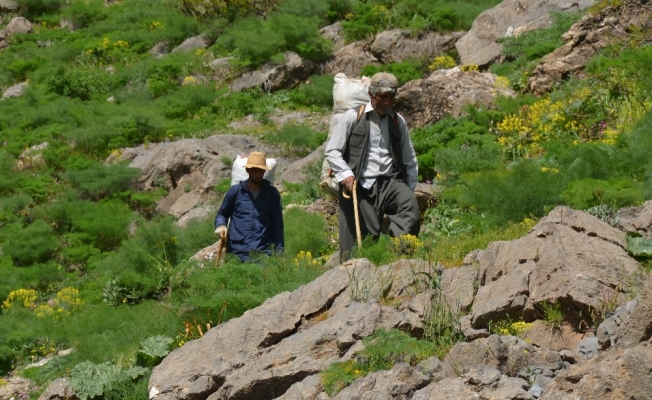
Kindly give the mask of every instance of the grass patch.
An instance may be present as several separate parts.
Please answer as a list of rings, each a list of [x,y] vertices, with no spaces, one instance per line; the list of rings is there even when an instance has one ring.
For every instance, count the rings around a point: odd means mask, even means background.
[[[390,370],[397,362],[404,362],[414,366],[435,354],[436,345],[430,342],[419,340],[402,331],[395,329],[386,330],[382,327],[372,335],[363,339],[364,349],[357,352],[352,360],[345,362],[335,363],[321,373],[321,380],[327,394],[333,396],[356,380],[373,372],[383,370]]]

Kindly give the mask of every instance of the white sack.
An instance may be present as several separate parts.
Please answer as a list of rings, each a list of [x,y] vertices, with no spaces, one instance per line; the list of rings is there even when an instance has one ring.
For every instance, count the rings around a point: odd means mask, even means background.
[[[231,185],[236,185],[241,181],[246,180],[250,177],[246,171],[245,165],[247,164],[248,157],[238,155],[234,161],[232,168],[232,176]],[[277,162],[277,160],[273,158],[266,158],[266,165],[271,169],[264,172],[264,179],[270,181],[272,185],[274,185],[275,173]]]

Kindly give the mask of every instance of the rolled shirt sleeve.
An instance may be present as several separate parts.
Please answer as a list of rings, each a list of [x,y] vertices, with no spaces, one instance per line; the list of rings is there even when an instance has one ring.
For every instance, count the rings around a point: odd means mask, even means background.
[[[334,127],[332,133],[331,137],[328,142],[326,147],[325,154],[326,159],[330,166],[337,181],[341,182],[349,176],[354,176],[353,172],[343,158],[347,143],[350,130],[357,120],[357,111],[351,108],[344,113]]]

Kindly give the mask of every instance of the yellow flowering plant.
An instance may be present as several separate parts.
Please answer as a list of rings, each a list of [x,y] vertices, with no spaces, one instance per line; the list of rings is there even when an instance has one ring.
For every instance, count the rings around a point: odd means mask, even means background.
[[[432,62],[427,68],[431,70],[448,69],[455,67],[456,63],[454,59],[448,55],[441,55],[434,58]]]

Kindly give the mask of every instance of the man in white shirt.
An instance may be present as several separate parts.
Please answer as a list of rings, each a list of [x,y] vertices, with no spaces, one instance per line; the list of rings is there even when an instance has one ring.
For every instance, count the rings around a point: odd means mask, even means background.
[[[398,81],[394,75],[380,72],[372,77],[369,88],[370,103],[359,110],[352,109],[345,112],[335,126],[325,151],[325,156],[340,186],[338,217],[341,262],[350,258],[355,241],[356,233],[353,198],[347,199],[343,193],[352,193],[356,181],[361,236],[372,236],[375,240],[379,237],[383,214],[390,218],[389,234],[395,238],[406,234],[419,235],[419,210],[414,191],[417,181],[417,160],[404,118],[392,109],[398,87]]]

